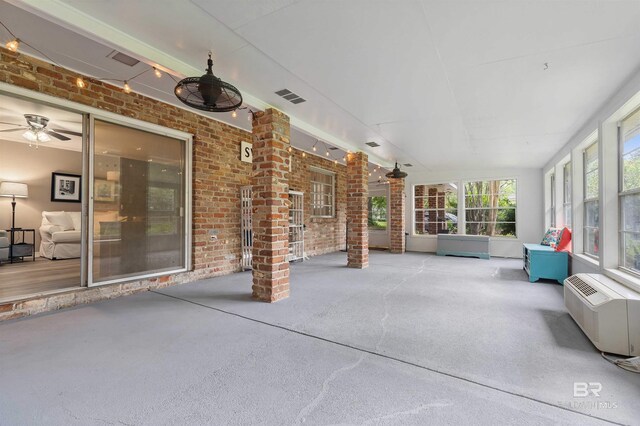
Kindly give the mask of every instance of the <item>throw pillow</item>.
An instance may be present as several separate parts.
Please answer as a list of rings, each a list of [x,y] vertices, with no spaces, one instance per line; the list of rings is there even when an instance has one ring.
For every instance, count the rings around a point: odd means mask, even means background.
[[[81,212],[68,212],[68,216],[69,215],[71,219],[75,230],[81,230]]]
[[[60,212],[46,212],[44,213],[47,220],[52,224],[60,227],[63,231],[69,230],[73,230],[74,226],[73,222],[70,216],[66,212],[62,211]]]
[[[563,228],[561,236],[556,248],[556,251],[563,251],[570,252],[571,250],[571,233],[570,229],[566,228]]]
[[[550,246],[552,242],[556,244],[556,246],[560,238],[562,230],[554,227],[548,229],[543,238],[541,245],[545,245]]]

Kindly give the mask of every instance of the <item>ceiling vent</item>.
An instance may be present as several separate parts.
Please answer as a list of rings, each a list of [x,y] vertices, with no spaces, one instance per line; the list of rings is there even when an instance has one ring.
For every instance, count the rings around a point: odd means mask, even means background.
[[[331,146],[327,148],[329,149],[327,150],[338,150],[339,148]]]
[[[403,165],[406,167],[411,167],[414,166],[410,163],[404,163]]]
[[[377,147],[381,146],[377,143],[372,141],[370,142],[364,143],[367,145],[371,147]]]
[[[111,58],[119,62],[128,66],[132,67],[138,64],[140,61],[134,58],[120,52],[114,51],[116,53],[110,55]]]
[[[283,89],[281,90],[275,92],[275,93],[280,96],[294,104],[298,104],[306,101],[305,99],[287,89]]]

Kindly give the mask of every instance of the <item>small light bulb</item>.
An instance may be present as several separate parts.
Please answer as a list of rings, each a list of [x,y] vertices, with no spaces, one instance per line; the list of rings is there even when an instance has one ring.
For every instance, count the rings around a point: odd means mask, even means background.
[[[182,88],[180,87],[176,87],[175,91],[177,95],[178,94],[181,94],[182,90]]]
[[[372,173],[369,173],[369,176],[372,176]]]
[[[326,155],[328,157],[330,155],[328,151],[327,150]]]
[[[86,84],[84,80],[80,77],[79,76],[76,80],[76,84],[78,88],[82,88],[81,89],[86,87]]]
[[[290,152],[292,152],[292,148],[290,145],[288,148],[288,152],[292,153]]]
[[[306,157],[306,152],[303,152],[302,155],[304,157]]]
[[[334,160],[334,164],[338,165],[336,164],[338,164],[338,160],[336,160],[338,159]]]
[[[125,93],[129,93],[131,92],[131,88],[128,83],[127,81],[124,81],[123,89]]]
[[[162,75],[161,71],[154,67],[153,66],[155,76],[158,78],[161,78],[162,76]]]
[[[315,144],[313,147],[313,151],[316,152],[317,150]]]
[[[235,118],[237,117],[237,112],[234,110],[232,113],[232,117]]]
[[[16,38],[6,43],[5,46],[7,49],[13,52],[17,52],[18,48],[19,48],[20,40]]]

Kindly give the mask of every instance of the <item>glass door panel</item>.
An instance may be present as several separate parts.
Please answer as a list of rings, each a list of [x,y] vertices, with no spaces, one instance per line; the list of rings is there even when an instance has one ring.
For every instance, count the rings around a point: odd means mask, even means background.
[[[185,141],[108,122],[94,119],[93,197],[93,237],[91,275],[93,283],[125,279],[135,276],[143,276],[186,268],[185,215]]]

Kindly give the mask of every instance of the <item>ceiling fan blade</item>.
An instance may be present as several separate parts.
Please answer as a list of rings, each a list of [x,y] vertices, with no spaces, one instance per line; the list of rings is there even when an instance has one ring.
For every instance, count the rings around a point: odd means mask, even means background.
[[[12,129],[0,130],[0,132],[10,132],[24,130],[24,128],[16,128]]]
[[[51,130],[47,130],[47,134],[58,139],[62,141],[66,141],[71,140],[70,138],[61,134]]]
[[[82,136],[82,133],[68,130],[60,129],[52,129],[52,131],[63,134],[67,134],[75,136]]]

